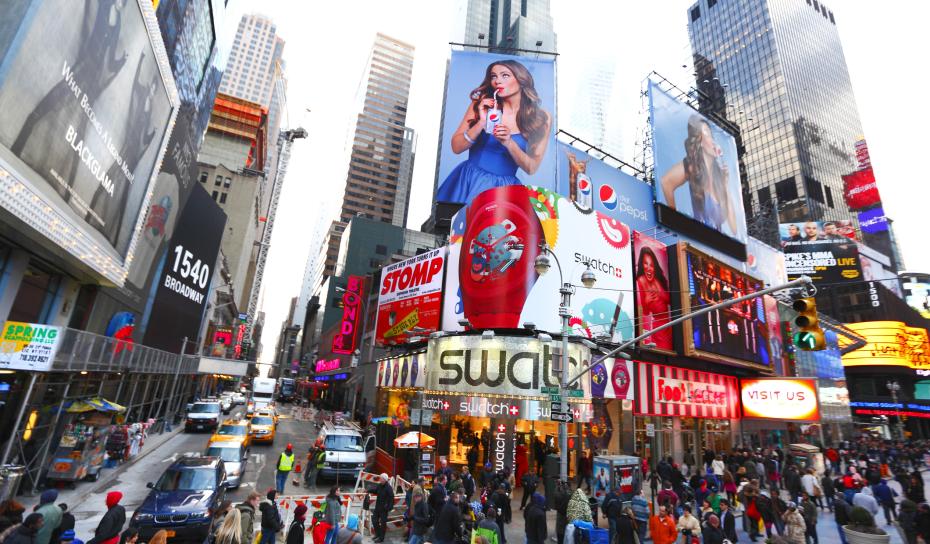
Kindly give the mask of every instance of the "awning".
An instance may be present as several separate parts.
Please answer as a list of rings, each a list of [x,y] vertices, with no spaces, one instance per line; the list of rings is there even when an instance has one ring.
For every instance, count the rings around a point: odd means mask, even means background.
[[[412,431],[400,436],[395,439],[394,442],[396,448],[407,448],[430,447],[435,446],[436,440],[428,435],[416,431]]]
[[[107,400],[100,397],[94,397],[85,399],[73,399],[65,402],[63,406],[64,411],[68,413],[82,413],[94,411],[107,412],[113,413],[118,412],[124,412],[126,408],[113,402]]]

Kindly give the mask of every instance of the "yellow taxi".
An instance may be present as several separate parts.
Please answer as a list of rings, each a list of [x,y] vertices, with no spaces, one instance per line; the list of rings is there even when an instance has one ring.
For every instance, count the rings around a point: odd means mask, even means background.
[[[247,419],[230,421],[222,423],[211,437],[209,443],[225,441],[232,441],[241,442],[244,448],[249,448],[252,442],[252,425]]]
[[[253,442],[273,443],[276,433],[277,418],[273,412],[263,410],[255,413],[251,420],[251,438]]]

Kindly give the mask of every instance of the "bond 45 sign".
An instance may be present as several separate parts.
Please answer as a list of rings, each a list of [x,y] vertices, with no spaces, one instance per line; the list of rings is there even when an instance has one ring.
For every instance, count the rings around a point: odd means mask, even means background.
[[[342,298],[343,304],[343,315],[340,327],[333,339],[332,353],[351,354],[355,351],[358,337],[358,327],[362,313],[362,295],[364,291],[364,276],[350,276]]]
[[[409,335],[405,334],[415,330],[419,337],[440,329],[443,275],[446,259],[446,248],[440,248],[385,267],[382,271],[376,330],[376,341],[381,344],[400,344],[405,342]]]

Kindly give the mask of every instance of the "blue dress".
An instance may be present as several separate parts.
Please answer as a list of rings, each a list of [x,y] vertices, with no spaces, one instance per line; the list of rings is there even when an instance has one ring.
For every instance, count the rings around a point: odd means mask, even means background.
[[[458,165],[439,186],[435,199],[440,202],[469,203],[475,196],[488,189],[522,183],[516,176],[518,166],[504,146],[495,138],[482,131],[470,149],[467,160]],[[522,134],[514,134],[510,137],[525,152],[528,143]]]

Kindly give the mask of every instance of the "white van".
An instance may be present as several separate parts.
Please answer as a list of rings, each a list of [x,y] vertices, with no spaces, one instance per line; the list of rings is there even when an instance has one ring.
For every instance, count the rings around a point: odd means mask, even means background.
[[[321,478],[355,480],[367,464],[367,453],[374,450],[374,436],[363,437],[358,426],[348,423],[343,424],[327,422],[319,432],[319,436],[325,450],[326,458],[320,473]]]

